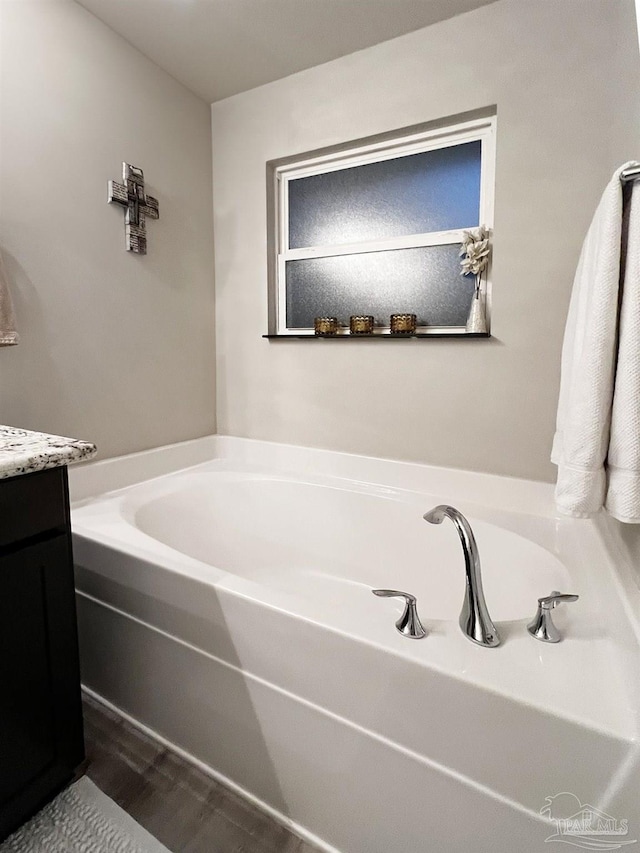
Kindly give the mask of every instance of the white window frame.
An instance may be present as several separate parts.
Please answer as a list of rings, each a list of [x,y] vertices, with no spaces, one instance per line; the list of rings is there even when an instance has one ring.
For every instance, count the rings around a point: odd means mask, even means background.
[[[479,222],[492,230],[494,205],[496,116],[494,115],[434,129],[413,133],[392,139],[358,146],[351,149],[302,159],[277,167],[274,171],[276,210],[274,235],[276,260],[275,281],[276,334],[280,335],[301,336],[314,334],[314,328],[288,328],[286,324],[286,261],[401,249],[462,243],[464,229],[416,234],[393,238],[345,244],[322,245],[298,249],[288,249],[289,212],[288,207],[288,185],[290,180],[339,170],[481,140],[481,166]],[[465,333],[465,326],[429,326],[418,327],[420,334]],[[483,274],[482,285],[485,296],[488,320],[490,316],[490,299],[491,285],[490,268]],[[376,333],[389,335],[389,327],[376,328]]]

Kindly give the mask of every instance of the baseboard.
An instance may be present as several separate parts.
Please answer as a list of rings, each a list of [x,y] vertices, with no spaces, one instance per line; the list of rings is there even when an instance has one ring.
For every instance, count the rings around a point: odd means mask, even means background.
[[[82,684],[82,692],[98,703],[119,716],[132,726],[159,744],[250,803],[305,842],[316,847],[324,853],[342,853],[338,849],[328,844],[302,826],[227,777],[214,769],[123,710],[90,688]]]

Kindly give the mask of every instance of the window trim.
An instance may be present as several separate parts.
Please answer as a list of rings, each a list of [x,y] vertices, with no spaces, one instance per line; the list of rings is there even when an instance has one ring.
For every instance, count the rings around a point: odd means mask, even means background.
[[[274,226],[269,241],[274,289],[271,305],[276,320],[271,326],[277,335],[297,337],[314,335],[314,328],[290,328],[286,326],[286,261],[430,246],[462,243],[464,229],[424,233],[348,244],[337,244],[288,249],[288,184],[290,180],[339,170],[481,140],[481,157],[479,223],[492,229],[494,208],[496,115],[492,114],[439,126],[404,132],[371,142],[361,142],[335,150],[325,150],[274,166],[273,177]],[[429,326],[418,326],[420,334],[438,334],[444,332],[465,335],[465,326]],[[491,263],[482,276],[481,286],[485,296],[487,321],[490,325],[491,281]],[[376,334],[389,334],[389,326],[376,328]]]

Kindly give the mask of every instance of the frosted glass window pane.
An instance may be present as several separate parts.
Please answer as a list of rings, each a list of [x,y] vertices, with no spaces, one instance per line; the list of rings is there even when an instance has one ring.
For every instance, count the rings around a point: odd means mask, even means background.
[[[460,276],[459,245],[436,246],[288,261],[286,265],[287,305],[287,328],[312,328],[315,316],[337,316],[340,323],[348,325],[351,314],[374,314],[377,325],[388,326],[390,313],[410,312],[417,315],[419,325],[465,326],[474,287],[474,277]]]
[[[293,180],[289,181],[289,248],[302,248],[311,246],[340,244],[438,231],[475,227],[479,222],[481,142],[475,141],[463,144]]]

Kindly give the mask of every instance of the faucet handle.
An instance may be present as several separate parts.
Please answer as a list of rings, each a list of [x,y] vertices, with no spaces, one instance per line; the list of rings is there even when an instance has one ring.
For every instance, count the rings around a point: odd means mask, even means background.
[[[577,601],[580,596],[573,594],[564,594],[554,590],[549,596],[539,598],[537,611],[533,619],[527,626],[527,630],[534,638],[544,642],[558,643],[562,638],[553,621],[551,615],[551,611],[562,602],[568,603]]]
[[[546,609],[550,609],[554,608],[559,604],[563,602],[573,602],[579,599],[579,596],[574,594],[564,594],[554,590],[550,595],[539,599],[538,602],[540,606]]]
[[[402,591],[389,589],[373,589],[373,594],[380,597],[396,597],[404,599],[405,603],[405,607],[402,615],[395,623],[397,629],[404,637],[415,639],[420,639],[425,637],[427,633],[420,621],[417,611],[417,600],[414,595]]]

